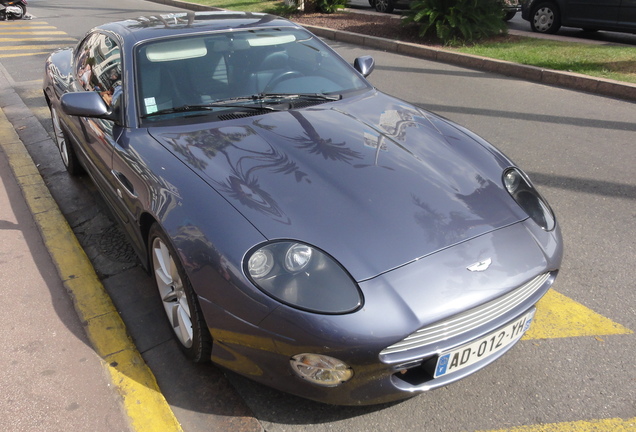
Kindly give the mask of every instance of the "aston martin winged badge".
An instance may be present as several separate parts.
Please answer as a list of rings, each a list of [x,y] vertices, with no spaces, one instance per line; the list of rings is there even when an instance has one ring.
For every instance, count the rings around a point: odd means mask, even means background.
[[[480,272],[484,271],[489,268],[492,262],[492,258],[487,258],[487,259],[477,262],[467,267],[467,271],[468,270],[472,272]]]

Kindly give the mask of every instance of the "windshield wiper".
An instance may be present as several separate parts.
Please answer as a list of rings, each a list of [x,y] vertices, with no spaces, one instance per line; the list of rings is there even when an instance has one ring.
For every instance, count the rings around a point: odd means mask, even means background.
[[[294,93],[290,94],[282,93],[262,93],[254,95],[217,100],[206,104],[185,105],[163,109],[147,114],[141,118],[147,118],[162,115],[187,112],[210,111],[220,108],[233,108],[259,110],[277,111],[277,109],[269,105],[268,101],[274,100],[278,101],[283,100],[294,100],[298,99],[320,101],[336,101],[341,99],[343,95],[330,95],[319,93]]]
[[[145,118],[175,113],[206,111],[212,111],[221,108],[236,108],[258,110],[266,110],[275,111],[273,107],[260,105],[262,104],[255,105],[232,103],[228,102],[237,102],[242,100],[249,101],[254,101],[253,97],[248,97],[244,98],[237,98],[229,99],[226,101],[219,101],[203,104],[190,105],[186,104],[181,106],[163,109],[145,115],[141,118]]]
[[[301,99],[306,100],[329,101],[336,101],[342,99],[342,95],[338,94],[332,95],[321,93],[265,93],[258,95],[254,95],[264,99]]]

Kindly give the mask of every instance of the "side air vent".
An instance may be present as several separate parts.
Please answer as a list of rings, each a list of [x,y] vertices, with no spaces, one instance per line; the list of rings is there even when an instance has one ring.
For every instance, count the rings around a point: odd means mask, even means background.
[[[298,101],[300,102],[295,102],[292,104],[292,108],[295,109],[300,109],[309,107],[324,103],[329,101]]]
[[[242,112],[234,112],[232,113],[219,115],[218,120],[230,120],[249,117],[271,113],[276,111],[262,109],[264,110],[253,110]]]

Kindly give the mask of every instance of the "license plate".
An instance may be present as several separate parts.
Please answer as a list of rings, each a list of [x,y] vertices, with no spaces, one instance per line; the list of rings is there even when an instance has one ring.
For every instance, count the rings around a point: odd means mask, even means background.
[[[520,318],[502,328],[483,337],[475,341],[459,347],[449,352],[443,353],[439,356],[436,367],[434,377],[437,378],[447,374],[455,372],[471,365],[492,355],[517,341],[524,334],[531,324],[535,311],[534,309]]]

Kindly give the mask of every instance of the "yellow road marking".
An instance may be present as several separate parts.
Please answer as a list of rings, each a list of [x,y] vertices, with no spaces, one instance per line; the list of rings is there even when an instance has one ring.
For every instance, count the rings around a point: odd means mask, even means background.
[[[27,41],[42,42],[42,38],[0,38],[0,42],[20,42]],[[48,41],[72,41],[76,43],[77,39],[70,37],[49,37],[45,39]]]
[[[1,26],[2,31],[9,30],[17,30],[32,29],[38,30],[47,29],[54,30],[58,29],[54,26],[42,25],[40,25],[35,27],[31,26]]]
[[[56,27],[48,25],[48,23],[41,22],[41,23],[32,22],[28,24],[16,24],[0,25],[0,29],[4,31],[5,30],[10,29],[8,30],[15,29],[31,29],[29,28],[38,29],[56,29]]]
[[[12,46],[2,47],[2,51],[10,51],[27,50],[32,49],[30,50],[41,49],[53,49],[57,48],[57,44],[52,44],[50,45],[22,45]],[[2,41],[0,38],[0,42]]]
[[[599,420],[581,421],[567,422],[536,425],[522,426],[506,429],[501,429],[485,431],[480,432],[632,432],[636,431],[636,418],[624,419],[616,418]]]
[[[154,376],[144,361],[127,333],[125,326],[68,223],[61,213],[22,142],[0,108],[0,146],[6,155],[14,175],[22,190],[23,194],[64,285],[70,294],[79,317],[85,324],[86,332],[95,350],[101,357],[114,385],[120,393],[127,414],[135,431],[144,432],[164,431],[169,432],[182,432],[182,428],[160,390]]]
[[[597,313],[577,302],[551,289],[537,304],[537,311],[533,323],[522,339],[526,340],[531,339],[558,338],[584,336],[594,336],[624,334],[631,334],[633,331]]]
[[[36,55],[51,54],[52,50],[48,50],[50,51],[32,52],[22,53],[4,54],[0,54],[0,58],[11,58],[16,57],[31,56]]]
[[[48,25],[48,23],[44,21],[26,20],[21,20],[19,21],[14,21],[4,22],[6,23],[2,25],[2,27],[16,25]]]
[[[0,35],[62,35],[67,34],[66,32],[62,31],[42,31],[37,30],[33,31],[7,31],[9,32],[0,31]]]

